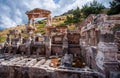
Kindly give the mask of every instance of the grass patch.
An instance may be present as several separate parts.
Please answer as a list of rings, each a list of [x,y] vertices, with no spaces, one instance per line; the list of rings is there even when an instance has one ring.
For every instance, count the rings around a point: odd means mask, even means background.
[[[5,42],[6,38],[5,37],[1,37],[0,35],[0,42]]]

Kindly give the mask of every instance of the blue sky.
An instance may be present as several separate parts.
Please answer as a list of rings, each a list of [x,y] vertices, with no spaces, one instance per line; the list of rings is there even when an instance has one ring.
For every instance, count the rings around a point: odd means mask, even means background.
[[[58,3],[60,1],[58,0],[54,0],[55,3]]]
[[[75,9],[77,6],[81,8],[82,6],[88,2],[94,1],[92,0],[0,0],[0,28],[7,28],[22,24],[26,24],[27,22],[27,16],[25,14],[26,11],[31,10],[35,8],[40,8],[50,10],[52,12],[52,16],[54,16],[62,14],[65,12],[66,12],[71,9]],[[109,2],[113,0],[96,0],[99,2],[103,4],[107,7],[109,7]]]

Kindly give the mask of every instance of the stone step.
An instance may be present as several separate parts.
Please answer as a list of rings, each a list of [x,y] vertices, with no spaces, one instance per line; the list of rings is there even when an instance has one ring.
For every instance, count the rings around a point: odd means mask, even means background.
[[[51,60],[49,59],[47,60],[46,61],[43,65],[41,65],[42,68],[46,68],[50,66]]]
[[[25,66],[29,67],[34,66],[37,62],[37,60],[35,59],[30,60],[32,61],[27,62]]]
[[[27,62],[31,61],[33,59],[31,58],[25,58],[21,60],[15,63],[17,64],[14,65],[19,66],[25,66]]]
[[[44,59],[43,59],[39,61],[32,67],[39,67],[44,64],[46,60]]]

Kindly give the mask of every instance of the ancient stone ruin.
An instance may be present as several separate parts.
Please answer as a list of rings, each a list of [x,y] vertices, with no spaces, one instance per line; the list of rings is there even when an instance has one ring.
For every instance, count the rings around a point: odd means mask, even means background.
[[[20,30],[11,30],[7,35],[6,41],[4,44],[0,44],[0,78],[62,78],[114,78],[119,78],[120,76],[120,31],[117,31],[113,32],[112,29],[116,24],[120,24],[120,15],[116,15],[108,16],[104,14],[93,15],[93,14],[88,16],[75,30],[68,30],[68,26],[60,26],[56,27],[52,26],[51,21],[50,11],[37,8],[34,9],[26,12],[26,13],[28,17],[28,23],[26,27],[26,33],[28,37],[27,38],[23,37],[19,31]],[[45,27],[46,31],[46,32],[43,36],[39,33],[35,34],[34,32],[36,31],[34,19],[37,18],[44,18],[44,17],[48,19],[48,20]],[[32,23],[30,23],[30,20],[32,20]]]
[[[79,27],[80,28],[78,28],[81,34],[81,39],[80,37],[81,45],[84,45],[83,50],[85,50],[87,51],[86,54],[84,53],[81,54],[86,58],[86,62],[88,63],[89,67],[105,74],[107,78],[119,78],[120,76],[120,72],[119,68],[120,70],[119,53],[119,36],[117,35],[120,35],[119,31],[113,32],[112,30],[116,25],[120,25],[120,15],[114,15],[108,16],[104,14],[93,15],[93,14],[86,17],[88,18],[84,20]]]

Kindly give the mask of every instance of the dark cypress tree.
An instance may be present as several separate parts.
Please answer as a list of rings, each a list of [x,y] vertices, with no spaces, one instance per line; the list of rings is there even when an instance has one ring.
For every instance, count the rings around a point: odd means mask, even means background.
[[[100,3],[99,3],[95,0],[94,1],[88,4],[86,4],[82,7],[81,11],[82,11],[85,17],[86,17],[91,14],[98,14],[102,12],[102,9],[106,8],[103,6],[105,5],[103,5]]]
[[[116,14],[120,14],[120,0],[112,0],[114,1],[110,2],[110,7],[111,7],[107,14],[110,15]]]

